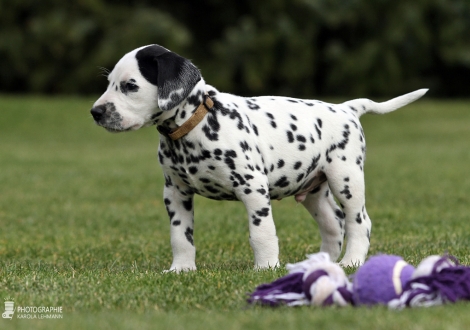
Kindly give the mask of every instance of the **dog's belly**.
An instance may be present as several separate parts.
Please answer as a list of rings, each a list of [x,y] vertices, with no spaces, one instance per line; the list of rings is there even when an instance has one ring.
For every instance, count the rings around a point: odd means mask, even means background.
[[[291,196],[305,194],[314,189],[327,179],[320,169],[319,162],[320,154],[303,164],[298,159],[292,164],[292,157],[285,161],[285,165],[275,169],[271,167],[258,168],[250,163],[237,164],[236,169],[228,169],[226,164],[209,159],[196,164],[184,161],[178,164],[162,164],[165,174],[170,176],[174,182],[179,182],[194,193],[213,200],[239,200],[239,194],[261,193],[269,195],[271,199],[282,199]],[[276,168],[283,164],[278,162]],[[182,157],[175,157],[178,158],[182,161]]]

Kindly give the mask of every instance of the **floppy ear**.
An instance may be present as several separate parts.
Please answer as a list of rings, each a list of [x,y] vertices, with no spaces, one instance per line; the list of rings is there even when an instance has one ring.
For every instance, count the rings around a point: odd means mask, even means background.
[[[183,101],[189,94],[200,79],[201,75],[198,69],[188,60],[158,45],[152,45],[142,49],[137,52],[136,57],[141,75],[151,83],[157,86],[158,90],[158,105],[161,110],[169,110],[175,107]]]

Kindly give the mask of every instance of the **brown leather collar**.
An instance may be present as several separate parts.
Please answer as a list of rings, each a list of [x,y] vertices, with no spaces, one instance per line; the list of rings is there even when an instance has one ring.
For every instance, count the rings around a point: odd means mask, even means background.
[[[198,125],[208,112],[213,107],[214,103],[208,94],[205,94],[203,102],[199,106],[189,119],[180,126],[169,131],[165,132],[165,129],[159,126],[157,128],[159,132],[170,137],[173,140],[177,140],[189,133],[192,129]]]

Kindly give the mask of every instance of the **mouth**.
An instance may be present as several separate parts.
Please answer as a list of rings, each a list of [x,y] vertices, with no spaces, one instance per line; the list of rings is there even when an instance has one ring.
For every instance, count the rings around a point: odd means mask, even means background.
[[[118,133],[128,131],[128,129],[124,130],[125,129],[120,129],[108,127],[106,127],[102,126],[109,132],[114,133]]]
[[[138,129],[138,126],[140,125],[136,125],[126,128],[125,128],[119,125],[105,125],[100,123],[96,123],[100,126],[107,130],[108,132],[115,133],[127,132]]]
[[[95,121],[95,122],[98,126],[102,127],[107,131],[113,133],[117,133],[130,131],[132,129],[130,128],[123,128],[122,126],[110,125],[109,126],[105,124],[101,123]]]

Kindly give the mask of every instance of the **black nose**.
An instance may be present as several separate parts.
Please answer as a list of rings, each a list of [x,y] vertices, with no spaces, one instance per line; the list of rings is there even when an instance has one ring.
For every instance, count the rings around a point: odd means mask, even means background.
[[[99,121],[102,118],[106,111],[106,105],[100,105],[91,109],[91,114],[93,117],[95,121]]]

